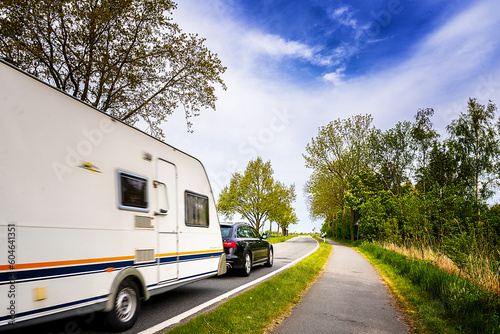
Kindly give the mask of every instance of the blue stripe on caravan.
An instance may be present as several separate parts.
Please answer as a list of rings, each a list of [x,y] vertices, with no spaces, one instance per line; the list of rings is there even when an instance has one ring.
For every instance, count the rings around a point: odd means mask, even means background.
[[[160,257],[159,260],[160,264],[176,262],[177,260],[177,256],[169,256],[167,257]]]
[[[118,269],[126,267],[134,266],[134,261],[122,261],[118,262],[112,262],[84,265],[80,265],[60,267],[43,269],[23,270],[18,270],[2,272],[0,274],[0,285],[9,284],[12,280],[19,281],[43,279],[53,277],[60,277],[87,274],[98,271],[103,271],[107,268],[113,267]]]
[[[134,264],[134,261],[126,261],[110,262],[85,265],[79,265],[40,269],[5,271],[0,273],[0,285],[10,284],[14,281],[18,283],[54,278],[60,278],[73,276],[77,276],[102,272],[106,269],[112,267],[119,270],[120,269],[128,267],[142,267],[153,266],[159,264],[165,264],[174,263],[178,260],[176,256],[158,258],[157,261],[143,264]],[[196,254],[179,256],[179,262],[185,262],[220,256],[223,252],[215,252],[213,253]]]
[[[221,252],[215,252],[213,253],[197,254],[180,256],[179,261],[179,262],[183,262],[197,260],[201,259],[214,257],[217,256],[217,257],[221,255],[223,253]]]
[[[179,261],[181,262],[195,260],[220,256],[223,252],[215,252],[211,253],[192,254],[184,255],[180,255],[179,257]],[[167,257],[163,257],[159,258],[161,264],[174,262],[177,260],[177,256],[169,256]]]

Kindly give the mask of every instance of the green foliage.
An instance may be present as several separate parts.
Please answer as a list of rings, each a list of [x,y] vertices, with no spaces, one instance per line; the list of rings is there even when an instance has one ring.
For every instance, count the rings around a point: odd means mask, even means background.
[[[497,188],[500,171],[500,121],[496,121],[496,107],[491,101],[485,106],[480,104],[474,99],[469,99],[467,109],[447,127],[449,137],[440,141],[430,119],[434,113],[432,108],[418,109],[414,122],[400,121],[393,128],[383,131],[369,127],[371,119],[360,116],[345,120],[338,120],[320,129],[318,136],[306,148],[306,166],[314,170],[306,187],[312,217],[325,219],[323,230],[331,229],[333,237],[346,239],[358,232],[352,223],[360,220],[359,235],[360,240],[388,242],[400,245],[410,244],[420,248],[431,248],[437,253],[445,254],[470,278],[488,289],[499,289],[496,275],[500,261],[500,205],[491,205],[489,201]],[[360,136],[360,145],[350,145],[351,140],[357,136],[357,123],[364,124],[365,133]],[[346,143],[342,143],[344,132],[351,130]],[[354,159],[362,151],[363,157]],[[489,280],[490,284],[483,284],[485,279]]]
[[[447,237],[444,241],[443,249],[447,255],[453,262],[456,265],[461,269],[465,268],[467,261],[468,254],[470,253],[471,248],[475,243],[473,237],[464,233],[460,234],[453,234]]]
[[[492,183],[491,173],[498,168],[497,162],[497,158],[500,152],[494,121],[496,106],[490,102],[487,107],[481,105],[474,99],[470,98],[468,102],[468,109],[466,113],[461,113],[459,118],[453,121],[447,128],[451,136],[449,145],[453,146],[455,154],[455,158],[458,163],[458,176],[465,188],[474,194],[473,197],[477,206],[481,200],[487,200],[492,194],[490,190]]]
[[[260,156],[254,160],[250,161],[243,174],[238,173],[234,173],[229,184],[223,188],[219,196],[217,207],[218,211],[224,216],[230,220],[235,213],[239,214],[244,218],[248,220],[253,227],[259,231],[267,220],[275,221],[283,228],[287,228],[289,224],[294,224],[298,221],[291,205],[296,197],[294,184],[288,187],[282,183],[274,180],[273,176],[273,172],[270,161],[264,163]]]
[[[185,34],[171,18],[177,4],[170,0],[113,0],[91,1],[67,0],[56,1],[28,0],[0,0],[0,56],[44,81],[103,111],[132,125],[143,119],[149,127],[149,132],[159,138],[164,137],[159,125],[182,104],[187,119],[200,113],[201,108],[215,108],[214,84],[226,89],[220,75],[226,70],[220,60],[204,46],[204,39],[192,34]]]
[[[316,170],[314,170],[304,187],[304,191],[307,195],[306,199],[309,209],[310,216],[314,219],[332,220],[335,214],[343,205],[343,189],[338,179],[334,178],[327,174]]]
[[[347,183],[347,178],[365,169],[368,163],[367,158],[368,140],[374,129],[371,125],[372,119],[371,115],[357,115],[347,119],[338,119],[319,129],[317,137],[312,139],[311,143],[306,145],[306,152],[303,156],[306,162],[306,167],[313,169],[311,177],[304,189],[307,193],[311,216],[315,218],[321,217],[334,222],[336,212],[341,211],[342,217],[341,231],[349,230],[350,239],[354,239],[353,212],[351,210],[351,219],[349,220],[344,200]]]
[[[398,122],[395,127],[384,132],[376,131],[370,138],[369,146],[371,151],[370,154],[371,169],[379,174],[383,179],[387,187],[395,194],[399,194],[402,184],[409,180],[408,169],[413,163],[415,154],[413,149],[414,147],[414,142],[411,136],[412,126],[410,122],[407,121],[403,122]]]

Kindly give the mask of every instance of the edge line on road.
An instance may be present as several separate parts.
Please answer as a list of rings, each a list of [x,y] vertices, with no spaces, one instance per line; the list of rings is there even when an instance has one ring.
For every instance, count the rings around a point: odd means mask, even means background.
[[[215,304],[236,294],[241,291],[258,284],[274,276],[291,267],[301,261],[315,252],[319,247],[319,242],[315,239],[316,243],[316,247],[311,251],[303,256],[280,268],[279,269],[257,279],[232,290],[221,295],[180,314],[167,320],[163,322],[138,333],[139,334],[153,334],[166,328],[178,323],[187,318],[199,312],[204,309],[209,307]]]

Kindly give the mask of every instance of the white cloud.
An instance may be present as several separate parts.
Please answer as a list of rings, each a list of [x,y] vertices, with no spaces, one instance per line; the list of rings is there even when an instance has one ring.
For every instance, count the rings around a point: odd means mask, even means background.
[[[343,82],[342,78],[346,76],[345,75],[343,72],[345,71],[345,67],[340,67],[342,68],[338,68],[335,72],[328,73],[323,76],[323,80],[326,82],[328,82],[333,84],[336,86],[343,84]]]
[[[243,36],[243,45],[247,45],[247,49],[256,53],[263,54],[275,57],[280,57],[291,56],[308,60],[312,60],[316,51],[315,49],[301,43],[294,41],[287,41],[277,35],[265,34],[257,32],[251,32]]]
[[[356,29],[358,25],[357,20],[353,18],[353,14],[347,6],[342,6],[342,7],[335,9],[331,15],[332,19],[336,21],[342,25],[352,27],[350,28]]]

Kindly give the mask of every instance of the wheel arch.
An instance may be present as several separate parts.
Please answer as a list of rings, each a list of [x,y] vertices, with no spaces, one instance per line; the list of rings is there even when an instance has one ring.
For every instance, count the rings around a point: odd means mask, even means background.
[[[121,271],[115,278],[112,284],[106,305],[103,311],[108,312],[112,310],[114,306],[114,300],[117,293],[118,288],[124,280],[131,280],[135,282],[139,288],[140,292],[140,296],[142,300],[148,300],[150,296],[149,291],[148,292],[143,276],[136,268],[130,267]]]

